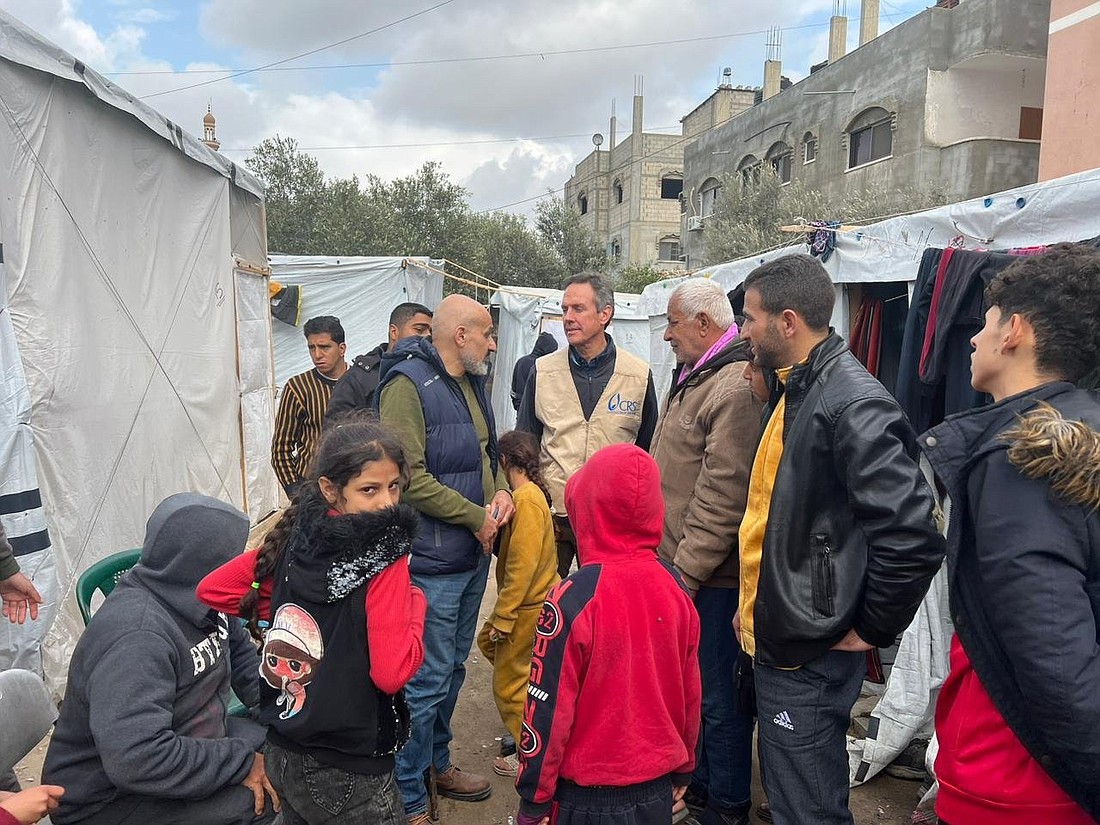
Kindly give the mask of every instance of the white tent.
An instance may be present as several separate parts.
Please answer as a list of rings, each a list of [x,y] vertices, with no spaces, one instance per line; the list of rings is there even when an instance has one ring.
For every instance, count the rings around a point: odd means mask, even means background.
[[[443,277],[438,272],[442,266],[426,267],[429,258],[288,256],[274,255],[270,259],[272,280],[284,285],[298,285],[301,289],[301,323],[315,316],[330,315],[338,317],[345,331],[348,361],[387,340],[389,315],[393,308],[404,302],[420,303],[433,310],[442,299]],[[275,320],[273,329],[276,379],[281,388],[289,377],[312,368],[301,328]]]
[[[0,516],[19,553],[19,561],[49,603],[39,622],[0,629],[0,666],[40,667],[43,637],[46,669],[56,685],[63,681],[69,652],[82,626],[72,593],[78,575],[98,559],[142,543],[146,518],[161,499],[182,489],[211,494],[247,510],[255,519],[276,506],[277,487],[269,464],[273,380],[266,272],[266,239],[262,187],[256,179],[8,15],[0,12],[0,250],[0,364],[3,383],[0,435],[4,472],[0,480]]]
[[[551,319],[560,319],[562,291],[550,289],[503,287],[493,295],[492,304],[500,307],[498,322],[498,349],[494,364],[494,376],[491,401],[499,432],[504,432],[514,427],[517,416],[510,397],[512,371],[517,360],[531,351],[541,331],[553,331]],[[626,293],[616,293],[614,319],[609,330],[616,345],[648,361],[650,356],[649,329],[649,317],[640,309],[640,296]],[[559,343],[564,345],[564,338],[559,334]],[[556,326],[560,331],[560,321]]]

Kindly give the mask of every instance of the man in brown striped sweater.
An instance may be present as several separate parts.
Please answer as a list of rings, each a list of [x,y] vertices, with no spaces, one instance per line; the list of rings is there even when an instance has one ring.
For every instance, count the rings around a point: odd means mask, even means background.
[[[306,477],[316,444],[320,437],[325,414],[333,387],[348,369],[344,356],[346,351],[345,334],[338,318],[331,316],[318,316],[307,321],[303,327],[314,369],[291,377],[283,388],[277,413],[271,451],[273,468],[288,497],[293,498],[299,483]]]

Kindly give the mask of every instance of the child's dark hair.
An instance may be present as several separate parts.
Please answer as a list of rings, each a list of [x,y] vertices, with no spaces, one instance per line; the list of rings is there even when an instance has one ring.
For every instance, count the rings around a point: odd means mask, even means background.
[[[254,582],[259,582],[273,575],[290,537],[301,505],[311,499],[322,499],[318,479],[325,477],[342,489],[366,464],[388,458],[397,464],[403,483],[407,483],[409,471],[404,449],[400,440],[394,433],[371,416],[362,412],[354,412],[337,418],[324,432],[311,466],[309,478],[300,485],[294,499],[257,551],[254,566]],[[258,640],[263,637],[258,613],[259,591],[252,586],[239,602],[238,615],[245,618],[251,635]]]
[[[522,470],[532,482],[540,488],[545,496],[549,505],[552,500],[550,494],[541,474],[539,441],[530,433],[513,429],[498,438],[498,450],[500,458],[507,462],[508,466]]]

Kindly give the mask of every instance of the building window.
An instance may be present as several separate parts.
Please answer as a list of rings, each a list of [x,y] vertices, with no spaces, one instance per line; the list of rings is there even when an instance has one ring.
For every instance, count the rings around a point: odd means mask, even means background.
[[[782,184],[790,183],[792,174],[792,165],[793,153],[791,147],[782,142],[776,142],[768,151],[766,158],[775,175]]]
[[[658,259],[661,261],[679,261],[680,257],[680,242],[678,236],[666,236],[659,241],[658,250]]]
[[[803,141],[803,164],[815,162],[817,153],[817,137],[808,131],[804,136]]]
[[[620,180],[616,180],[613,185],[613,190],[616,201],[619,204],[623,203],[624,196],[622,184]]]
[[[744,157],[739,163],[737,169],[738,173],[741,177],[742,189],[760,181],[760,163],[756,157],[750,154]]]
[[[683,190],[683,180],[681,175],[670,175],[662,176],[660,183],[661,198],[664,199],[674,200],[679,199]]]
[[[849,169],[888,157],[892,154],[893,119],[891,115],[883,109],[875,108],[862,113],[848,129],[849,152],[848,165]]]
[[[611,241],[610,248],[610,255],[613,260],[617,262],[621,260],[622,256],[622,250],[621,241],[618,237]]]
[[[720,182],[714,177],[706,179],[700,188],[700,215],[705,218],[712,215],[721,190]]]
[[[581,215],[587,214],[588,210],[588,199],[586,194],[581,194],[578,198],[578,207]]]

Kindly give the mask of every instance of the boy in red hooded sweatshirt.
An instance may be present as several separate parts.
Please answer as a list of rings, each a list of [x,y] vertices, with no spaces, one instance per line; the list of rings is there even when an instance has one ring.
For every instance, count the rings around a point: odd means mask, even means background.
[[[697,656],[700,623],[691,601],[671,566],[657,557],[664,517],[658,466],[648,454],[634,445],[617,444],[599,450],[567,483],[564,498],[578,542],[579,570],[550,590],[538,621],[521,740],[517,789],[521,797],[517,825],[604,825],[669,825],[673,803],[683,795],[693,770],[700,715],[700,677]]]

